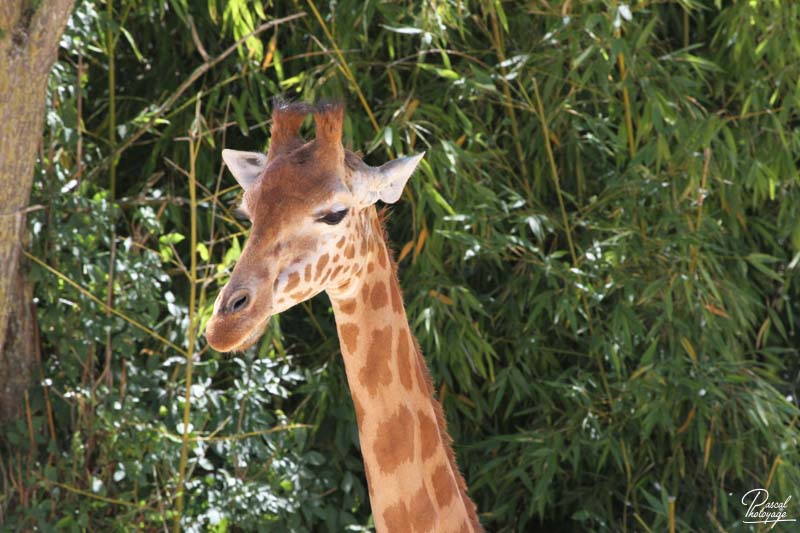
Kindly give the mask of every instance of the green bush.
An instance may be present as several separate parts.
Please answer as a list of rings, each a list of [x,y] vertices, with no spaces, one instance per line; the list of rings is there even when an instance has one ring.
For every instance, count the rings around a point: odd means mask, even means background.
[[[742,495],[752,488],[769,488],[773,501],[792,496],[788,517],[800,518],[800,466],[798,418],[800,281],[800,5],[792,2],[534,2],[341,2],[273,5],[256,1],[119,0],[110,5],[79,0],[52,75],[46,125],[32,204],[45,206],[30,213],[30,279],[35,282],[42,356],[41,382],[30,388],[27,418],[3,428],[0,443],[0,528],[45,530],[162,529],[180,521],[187,530],[366,530],[371,524],[355,424],[328,299],[323,295],[276,318],[256,348],[227,356],[209,350],[201,333],[217,292],[225,283],[248,232],[230,213],[239,192],[221,162],[221,148],[264,149],[268,140],[270,98],[277,94],[310,101],[332,96],[348,102],[345,142],[372,163],[425,149],[427,156],[388,220],[411,324],[424,350],[448,416],[459,460],[487,530],[745,531]],[[224,51],[264,22],[305,13],[252,36],[227,56]]]

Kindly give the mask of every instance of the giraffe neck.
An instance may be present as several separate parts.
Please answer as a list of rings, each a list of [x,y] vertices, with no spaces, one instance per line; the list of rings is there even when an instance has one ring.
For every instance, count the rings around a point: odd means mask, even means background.
[[[342,290],[329,291],[337,324],[348,382],[356,411],[360,441],[376,528],[378,532],[412,531],[461,532],[481,531],[474,505],[467,495],[464,481],[455,463],[440,404],[434,399],[428,370],[411,332],[405,312],[393,262],[390,258],[375,211],[371,208],[367,222],[373,230],[365,248],[361,272]]]

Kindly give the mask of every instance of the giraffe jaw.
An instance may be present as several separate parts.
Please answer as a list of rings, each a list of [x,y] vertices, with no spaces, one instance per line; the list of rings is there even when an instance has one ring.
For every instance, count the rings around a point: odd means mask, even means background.
[[[255,344],[263,334],[269,321],[271,314],[267,314],[263,319],[252,327],[242,332],[241,324],[234,324],[226,325],[224,319],[219,319],[215,313],[209,322],[206,328],[206,338],[210,346],[216,350],[223,353],[228,352],[243,351],[249,348]]]
[[[241,352],[253,346],[262,336],[271,317],[270,315],[267,315],[262,322],[259,323],[242,342],[231,350],[229,351],[234,351]]]

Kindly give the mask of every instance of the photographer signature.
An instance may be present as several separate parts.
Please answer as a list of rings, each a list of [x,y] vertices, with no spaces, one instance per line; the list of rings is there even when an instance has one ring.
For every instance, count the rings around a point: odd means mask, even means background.
[[[787,508],[792,496],[788,496],[784,501],[769,501],[769,492],[765,489],[758,488],[748,491],[742,498],[742,504],[748,506],[743,523],[750,524],[772,524],[771,529],[780,522],[796,522],[796,519],[787,518]]]

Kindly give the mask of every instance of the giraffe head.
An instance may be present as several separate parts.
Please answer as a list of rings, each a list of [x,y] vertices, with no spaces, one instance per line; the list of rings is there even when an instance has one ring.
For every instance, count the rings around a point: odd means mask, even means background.
[[[396,159],[379,167],[369,167],[356,154],[344,149],[342,142],[343,105],[330,103],[311,106],[301,103],[286,104],[277,102],[273,111],[270,147],[268,153],[223,150],[223,159],[244,191],[240,209],[252,224],[249,238],[227,284],[218,295],[205,333],[209,344],[219,351],[242,350],[257,341],[271,316],[289,308],[327,289],[340,287],[359,274],[364,263],[358,259],[366,252],[370,232],[375,230],[364,212],[379,200],[388,203],[396,202],[423,154]],[[313,113],[317,138],[305,143],[299,135],[299,129],[308,113]]]

